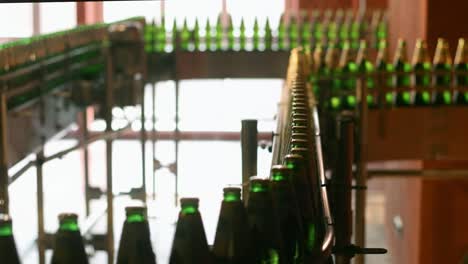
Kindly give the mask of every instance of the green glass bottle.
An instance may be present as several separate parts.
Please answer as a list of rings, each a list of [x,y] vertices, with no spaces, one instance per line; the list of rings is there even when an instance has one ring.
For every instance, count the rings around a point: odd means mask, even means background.
[[[227,36],[228,38],[228,49],[230,50],[234,50],[235,48],[235,39],[233,25],[231,22],[228,26]]]
[[[379,84],[383,87],[387,89],[394,87],[393,82],[393,65],[389,62],[389,58],[387,46],[387,40],[381,40],[378,45],[378,52],[376,62],[376,67],[378,74]],[[378,99],[380,105],[393,106],[395,103],[395,91],[379,91],[379,101]]]
[[[269,19],[267,17],[266,21],[265,28],[264,42],[265,50],[270,51],[268,50],[272,50],[272,42],[273,40],[272,35],[272,31],[270,25]]]
[[[53,251],[51,263],[54,264],[87,264],[88,262],[87,256],[85,250],[83,241],[80,232],[78,224],[78,215],[71,213],[63,213],[58,216],[59,220],[59,228],[55,235],[53,247]]]
[[[302,45],[305,49],[309,49],[312,48],[312,44],[311,46],[312,40],[312,21],[305,19],[304,19],[302,24],[301,31],[301,39]]]
[[[343,44],[343,48],[341,53],[340,60],[338,67],[339,71],[339,75],[338,78],[341,78],[341,88],[350,93],[344,96],[342,100],[344,109],[354,109],[357,103],[355,94],[356,82],[356,77],[358,70],[356,63],[352,59],[350,55],[350,49],[351,49],[349,41],[345,41]]]
[[[163,16],[161,19],[161,24],[157,27],[156,38],[156,51],[159,52],[163,52],[165,51],[166,43],[166,37],[165,20]]]
[[[336,21],[331,21],[328,25],[327,34],[327,38],[328,42],[337,43],[338,41],[338,26]]]
[[[375,85],[374,69],[374,65],[369,61],[368,56],[367,43],[365,40],[361,40],[359,45],[359,49],[357,57],[356,64],[358,68],[359,73],[363,79],[366,85],[367,91],[367,96],[366,100],[369,108],[376,108],[377,104],[376,98],[374,94],[376,83]]]
[[[216,27],[216,37],[215,35],[216,43],[216,50],[220,51],[221,50],[223,49],[223,44],[224,32],[223,27],[221,22],[221,18],[219,15],[217,20]]]
[[[363,21],[362,17],[358,15],[356,15],[356,20],[355,18],[351,24],[351,26],[349,36],[350,41],[351,43],[351,47],[354,49],[358,49],[360,45],[361,36],[361,32]]]
[[[415,105],[422,106],[431,104],[431,94],[429,90],[431,83],[431,64],[430,59],[428,54],[427,45],[425,41],[421,39],[417,39],[416,44],[415,50],[413,53],[412,68],[413,66],[413,85],[418,89],[425,89],[423,90],[417,90],[415,97]]]
[[[198,209],[199,205],[199,200],[196,198],[180,198],[181,207],[181,211],[180,211],[176,227],[169,263],[172,264],[213,263],[213,261],[209,249],[200,213]]]
[[[245,50],[246,48],[246,29],[245,25],[244,20],[245,19],[241,18],[240,29],[239,44],[240,42],[240,50]]]
[[[328,44],[328,46],[325,57],[325,66],[326,66],[324,71],[327,77],[331,77],[331,94],[330,101],[326,107],[330,108],[330,109],[335,111],[340,110],[343,106],[342,98],[338,95],[340,91],[342,85],[342,81],[339,77],[339,73],[340,73],[338,65],[339,57],[339,50],[333,42]]]
[[[194,46],[194,50],[196,51],[200,51],[200,29],[199,25],[198,18],[195,19],[195,24],[193,30],[192,29],[192,34]]]
[[[155,32],[155,28],[154,19],[151,24],[145,24],[144,32],[145,46],[145,50],[147,53],[151,53],[154,51],[153,46],[154,48],[154,41],[155,35],[154,37]]]
[[[2,260],[2,263],[15,264],[21,264],[17,250],[13,235],[12,221],[9,215],[4,214],[0,214],[0,260]]]
[[[313,65],[309,79],[310,84],[311,82],[312,89],[315,95],[318,96],[319,90],[319,85],[318,80],[325,77],[327,73],[327,69],[326,64],[324,58],[324,53],[323,48],[321,43],[318,43],[315,47],[315,48],[312,55]]]
[[[295,16],[291,16],[288,33],[289,37],[289,46],[291,49],[295,48],[299,46],[299,29],[296,17]]]
[[[296,194],[292,184],[292,170],[282,165],[274,165],[271,170],[271,185],[274,208],[277,212],[280,224],[280,228],[282,232],[282,239],[285,252],[286,263],[303,263],[304,245],[304,233],[302,228],[303,224],[302,223],[296,198]]]
[[[255,17],[253,29],[253,49],[257,51],[261,48],[259,48],[260,42],[260,30],[257,18]]]
[[[126,217],[123,227],[117,255],[117,264],[156,264],[156,258],[152,248],[149,225],[147,220],[146,207],[140,206],[125,207]]]
[[[459,38],[454,64],[455,78],[455,87],[468,87],[468,52],[467,47],[465,44],[465,38]],[[457,91],[456,96],[456,104],[461,105],[468,105],[468,91]]]
[[[410,86],[410,78],[411,66],[408,62],[407,49],[406,45],[406,41],[399,39],[398,42],[393,63],[394,75],[394,86],[398,89],[405,89],[402,91],[397,92],[396,97],[396,106],[410,106],[412,103],[412,96],[411,91],[408,90]]]
[[[313,22],[312,33],[313,31],[313,42],[314,46],[317,46],[319,44],[323,44],[324,38],[324,33],[323,22],[324,21],[320,20],[319,15],[317,15]]]
[[[213,45],[212,44],[212,29],[210,24],[209,19],[206,20],[205,31],[205,40],[206,50],[212,50]]]
[[[377,43],[383,40],[387,40],[388,34],[387,18],[387,14],[385,11],[382,15],[382,16],[377,25],[376,32],[375,31]]]
[[[350,34],[351,26],[346,20],[346,22],[342,24],[339,28],[339,42],[341,47],[342,47],[345,41],[350,41]],[[350,43],[350,49],[351,47],[351,41]]]
[[[239,263],[254,263],[254,245],[252,244],[252,240],[246,211],[241,198],[241,189],[236,187],[228,187],[223,189],[223,198],[214,241],[213,250],[212,250],[216,263],[236,264]]]
[[[304,245],[304,255],[305,263],[309,263],[311,258],[313,258],[318,246],[319,248],[318,237],[319,227],[315,221],[320,218],[314,208],[314,204],[319,201],[313,201],[313,191],[307,175],[306,163],[303,156],[296,154],[289,154],[284,157],[284,166],[292,170],[291,175],[292,184],[296,194],[296,198],[299,209],[303,229]]]
[[[278,29],[278,49],[281,50],[286,50],[287,48],[287,32],[286,28],[284,15],[282,15],[279,22]]]
[[[177,26],[176,19],[173,20],[172,29],[171,39],[172,47],[171,46],[173,52],[176,49],[178,37],[177,34],[178,34],[178,30]]]
[[[273,264],[284,263],[284,257],[282,241],[282,237],[279,220],[275,210],[274,210],[269,181],[265,179],[261,179],[256,177],[251,177],[250,184],[247,207],[247,213],[253,241],[256,253],[254,259],[255,259],[254,263],[269,263]]]
[[[448,43],[445,39],[439,38],[437,43],[436,50],[434,57],[433,64],[434,76],[433,83],[435,90],[434,97],[433,101],[435,105],[448,105],[452,104],[451,80],[452,58],[451,59]]]
[[[180,41],[181,49],[184,51],[188,51],[190,47],[190,41],[191,35],[190,31],[188,27],[186,18],[184,18],[183,26],[181,32],[180,37]]]

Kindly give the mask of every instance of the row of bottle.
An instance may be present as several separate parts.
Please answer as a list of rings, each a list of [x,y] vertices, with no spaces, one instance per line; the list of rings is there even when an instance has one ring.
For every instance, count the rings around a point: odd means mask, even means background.
[[[429,56],[426,42],[421,39],[417,39],[411,64],[408,59],[406,42],[400,39],[392,62],[390,61],[386,41],[382,40],[379,44],[377,57],[374,65],[369,56],[366,41],[361,41],[356,55],[352,52],[349,42],[345,42],[341,50],[334,43],[330,44],[327,49],[318,46],[313,51],[309,51],[309,59],[312,65],[310,72],[310,78],[316,94],[320,99],[325,89],[329,89],[331,96],[325,103],[330,109],[355,109],[357,102],[355,91],[358,79],[360,76],[368,89],[367,103],[369,107],[408,106],[450,105],[454,104],[463,105],[468,105],[468,92],[465,88],[468,84],[468,51],[463,38],[459,40],[454,62],[450,54],[447,41],[443,39],[438,40],[432,64]]]
[[[241,189],[236,187],[225,188],[213,248],[209,247],[207,241],[200,212],[198,208],[199,202],[197,198],[182,198],[180,211],[176,227],[169,263],[294,263],[302,263],[304,248],[298,207],[293,203],[294,193],[290,183],[293,170],[284,166],[275,166],[272,170],[273,176],[271,180],[254,177],[250,180],[250,190],[246,209],[241,199]],[[126,207],[126,216],[119,245],[117,256],[117,264],[156,264],[156,258],[152,245],[149,225],[147,220],[146,207],[140,206]],[[80,231],[76,214],[65,213],[59,215],[59,227],[55,235],[51,263],[56,264],[88,264],[88,258]],[[0,215],[0,258],[3,263],[14,264],[21,263],[16,248],[13,236],[12,221],[8,215]]]
[[[251,264],[268,263],[313,263],[321,258],[321,242],[323,238],[324,226],[318,194],[318,183],[314,177],[310,153],[311,147],[311,135],[310,112],[303,68],[298,65],[305,61],[302,57],[301,62],[295,61],[288,71],[289,78],[293,78],[291,82],[288,124],[284,135],[288,135],[282,165],[273,165],[269,179],[254,177],[250,177],[246,206],[241,199],[241,188],[235,187],[224,188],[222,202],[213,247],[208,246],[197,198],[184,198],[180,200],[181,205],[170,256],[170,264],[227,263]],[[150,231],[145,207],[126,207],[126,219],[124,223],[117,255],[117,264],[145,264],[156,263],[156,257],[152,247]],[[56,232],[51,264],[87,264],[88,260],[80,233],[76,214],[59,214],[59,228]],[[11,219],[4,214],[0,219],[0,259],[12,264],[20,263],[14,242]]]
[[[217,20],[216,25],[212,26],[207,18],[205,26],[200,25],[197,18],[193,28],[189,28],[185,18],[182,28],[178,28],[175,20],[173,21],[172,30],[167,30],[164,17],[159,23],[146,24],[145,32],[146,52],[171,52],[178,44],[181,50],[190,51],[243,50],[289,50],[298,46],[313,47],[319,43],[351,41],[356,48],[360,39],[366,38],[375,43],[387,37],[387,27],[385,15],[378,10],[373,12],[371,22],[367,18],[367,14],[356,14],[351,10],[347,11],[337,10],[334,16],[332,11],[328,10],[321,15],[320,12],[312,12],[310,16],[302,14],[298,16],[291,15],[288,21],[282,15],[277,29],[272,29],[268,17],[264,25],[260,25],[256,17],[250,34],[248,34],[243,17],[238,28],[233,25],[230,15],[228,15],[227,23],[223,24],[221,14]]]

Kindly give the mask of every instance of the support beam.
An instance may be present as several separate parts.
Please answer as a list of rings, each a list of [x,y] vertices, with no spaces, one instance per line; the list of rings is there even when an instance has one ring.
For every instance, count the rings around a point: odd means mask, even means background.
[[[77,19],[77,23],[78,25],[87,24],[91,24],[101,22],[103,22],[103,2],[77,2],[76,5]]]

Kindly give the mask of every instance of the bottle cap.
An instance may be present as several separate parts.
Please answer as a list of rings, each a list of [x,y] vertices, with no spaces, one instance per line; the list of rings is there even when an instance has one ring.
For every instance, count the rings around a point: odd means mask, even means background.
[[[185,215],[189,214],[193,214],[197,212],[198,212],[199,200],[198,198],[182,198],[180,199],[181,207],[181,213]]]
[[[78,215],[74,213],[62,213],[58,215],[59,223],[59,230],[64,231],[79,231],[78,222]]]
[[[125,208],[126,216],[126,221],[129,222],[144,222],[146,219],[146,209],[148,209],[144,206],[129,206]]]

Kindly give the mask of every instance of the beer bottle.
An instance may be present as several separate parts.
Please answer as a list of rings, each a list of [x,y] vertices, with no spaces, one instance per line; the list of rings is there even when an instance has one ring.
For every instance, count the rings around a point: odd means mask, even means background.
[[[194,45],[194,49],[195,51],[199,51],[200,49],[200,29],[198,21],[198,18],[196,18],[194,28],[192,32]]]
[[[350,28],[349,38],[351,43],[351,47],[354,49],[358,49],[360,47],[361,31],[363,23],[363,19],[362,16],[358,15],[356,15],[356,17],[351,24],[351,30]]]
[[[53,248],[53,253],[51,263],[54,264],[87,264],[88,262],[87,256],[85,250],[83,241],[80,232],[77,219],[78,219],[78,215],[71,213],[63,213],[58,216],[59,220],[59,228],[55,235],[54,243]]]
[[[126,215],[126,219],[124,223],[117,256],[117,264],[156,264],[156,258],[152,248],[149,225],[147,220],[146,211],[146,207],[141,206],[125,207]]]
[[[312,201],[313,197],[311,185],[306,173],[305,159],[302,155],[294,154],[289,154],[284,157],[284,165],[288,168],[292,170],[291,175],[292,184],[295,191],[301,218],[303,225],[305,258],[308,259],[314,256],[318,248],[317,238],[317,234],[319,226],[315,223],[315,219],[318,219],[317,212],[314,208],[314,201]]]
[[[429,105],[431,102],[431,95],[428,89],[431,83],[431,65],[428,53],[426,41],[417,38],[415,50],[413,54],[412,66],[413,68],[413,86],[417,88],[416,92],[415,101],[415,105],[423,106],[424,105]],[[423,88],[425,90],[419,90]]]
[[[341,85],[342,89],[348,92],[349,94],[344,96],[343,101],[343,108],[348,109],[355,109],[357,101],[356,100],[356,96],[354,95],[356,86],[356,80],[357,66],[350,56],[350,45],[349,41],[344,41],[343,47],[338,68],[339,70],[339,75],[341,75],[337,77],[342,79]]]
[[[398,42],[393,64],[394,74],[394,86],[398,89],[405,89],[405,90],[397,92],[396,97],[396,106],[408,106],[412,104],[412,98],[411,91],[407,90],[410,86],[410,75],[411,67],[408,61],[406,43],[403,39],[399,39]]]
[[[375,88],[374,67],[372,63],[368,60],[367,49],[367,44],[365,40],[361,40],[359,45],[359,49],[356,62],[358,69],[359,74],[361,74],[361,79],[365,82],[367,90],[367,96],[366,100],[369,107],[372,108],[376,107],[377,103],[375,99],[374,92]]]
[[[184,19],[183,26],[181,31],[180,40],[181,49],[185,51],[188,51],[190,46],[190,36],[191,34],[189,28],[188,30],[187,21],[185,17]]]
[[[387,46],[387,40],[381,40],[378,45],[378,51],[376,63],[376,68],[378,73],[379,83],[382,86],[387,89],[394,87],[393,82],[392,76],[393,70],[393,65],[389,63],[388,51]],[[383,104],[389,106],[393,106],[395,102],[395,96],[394,92],[390,91],[382,92],[384,91],[379,91],[379,104]]]
[[[447,41],[439,37],[433,62],[434,76],[433,82],[435,89],[434,100],[434,104],[439,105],[449,105],[452,103],[451,82],[451,73],[452,61]]]
[[[324,25],[322,20],[320,16],[320,11],[316,10],[312,12],[312,32],[313,42],[313,46],[315,46],[319,44],[323,44],[324,38]]]
[[[292,183],[291,175],[292,171],[286,167],[281,165],[274,165],[271,170],[271,186],[274,206],[279,219],[282,238],[285,254],[285,263],[303,263],[304,245],[302,223],[299,212],[299,208],[297,203],[296,196]]]
[[[345,23],[344,23],[339,27],[339,31],[338,36],[340,47],[343,47],[343,45],[345,42],[346,41],[350,41],[350,28],[351,26],[346,20]]]
[[[178,30],[176,22],[176,19],[173,20],[172,33],[171,38],[172,42],[171,40],[172,46],[172,50],[175,50],[176,49],[177,41],[177,36]]]
[[[299,30],[296,18],[295,16],[291,16],[290,22],[289,25],[289,34],[290,50],[299,46]]]
[[[258,50],[259,50],[260,37],[259,26],[258,22],[257,17],[255,17],[253,31],[253,49],[257,51]]]
[[[162,16],[160,25],[157,27],[156,36],[156,51],[159,52],[164,52],[166,44],[166,37],[165,20]]]
[[[205,40],[206,50],[208,50],[208,51],[212,49],[212,44],[211,27],[210,22],[208,18],[207,17],[205,28]]]
[[[215,236],[213,248],[213,252],[216,263],[229,264],[234,264],[253,263],[254,253],[254,245],[252,243],[249,225],[245,208],[241,199],[241,189],[234,187],[228,187],[223,189],[224,195],[222,203]]]
[[[465,41],[464,37],[459,39],[454,63],[455,77],[455,85],[458,87],[468,87],[468,52],[466,44],[465,46]],[[456,98],[456,103],[460,105],[468,105],[468,91],[458,91]]]
[[[212,263],[211,255],[209,249],[202,221],[200,213],[198,209],[199,203],[199,199],[195,198],[180,198],[181,210],[179,214],[170,257],[170,264],[178,264],[207,263]]]
[[[252,236],[252,240],[255,248],[256,253],[254,257],[254,263],[269,263],[273,264],[282,263],[286,263],[283,252],[283,247],[281,239],[281,233],[279,219],[274,209],[269,181],[265,179],[261,179],[256,177],[251,177],[247,207],[247,213]]]
[[[245,50],[246,44],[246,30],[244,20],[245,19],[241,18],[240,29],[240,39],[239,37],[240,45],[240,50]]]
[[[227,35],[228,39],[228,49],[230,50],[234,50],[235,40],[233,24],[229,22]]]
[[[312,34],[312,26],[311,28],[312,23],[313,22],[306,19],[304,19],[302,24],[301,31],[301,36],[302,46],[307,49],[309,49],[312,47],[311,44],[312,38],[311,40]]]
[[[152,53],[154,48],[154,40],[155,28],[154,19],[151,24],[145,24],[144,31],[145,47],[145,51],[148,53]],[[3,69],[3,65],[0,65],[0,74]]]
[[[13,234],[12,221],[9,215],[4,214],[0,214],[0,260],[4,263],[13,264],[17,264],[21,263],[19,257],[14,239]]]
[[[311,73],[309,77],[309,81],[311,84],[313,91],[316,96],[318,96],[319,88],[318,80],[320,77],[324,77],[326,73],[326,66],[325,61],[323,58],[323,50],[322,45],[323,44],[319,43],[315,46],[315,48],[312,55],[313,67],[311,71]]]
[[[281,50],[285,50],[287,49],[286,38],[286,33],[287,35],[286,28],[284,14],[283,14],[280,19],[278,29],[278,49]]]
[[[330,43],[326,52],[325,59],[326,70],[325,71],[327,76],[331,77],[331,94],[330,101],[327,106],[328,107],[333,110],[340,110],[343,105],[342,99],[338,94],[340,91],[342,82],[339,77],[339,71],[337,63],[339,60],[338,56],[339,56],[337,47],[334,43]]]
[[[265,27],[265,31],[264,40],[265,50],[271,50],[272,48],[272,33],[269,20],[267,17]]]
[[[375,31],[377,43],[381,42],[379,41],[387,40],[388,33],[387,18],[387,14],[388,13],[384,12],[381,17],[377,25],[376,33]]]
[[[222,50],[223,48],[223,36],[224,36],[222,23],[221,22],[221,16],[218,16],[217,22],[216,25],[216,37],[215,35],[216,43],[216,50]]]

